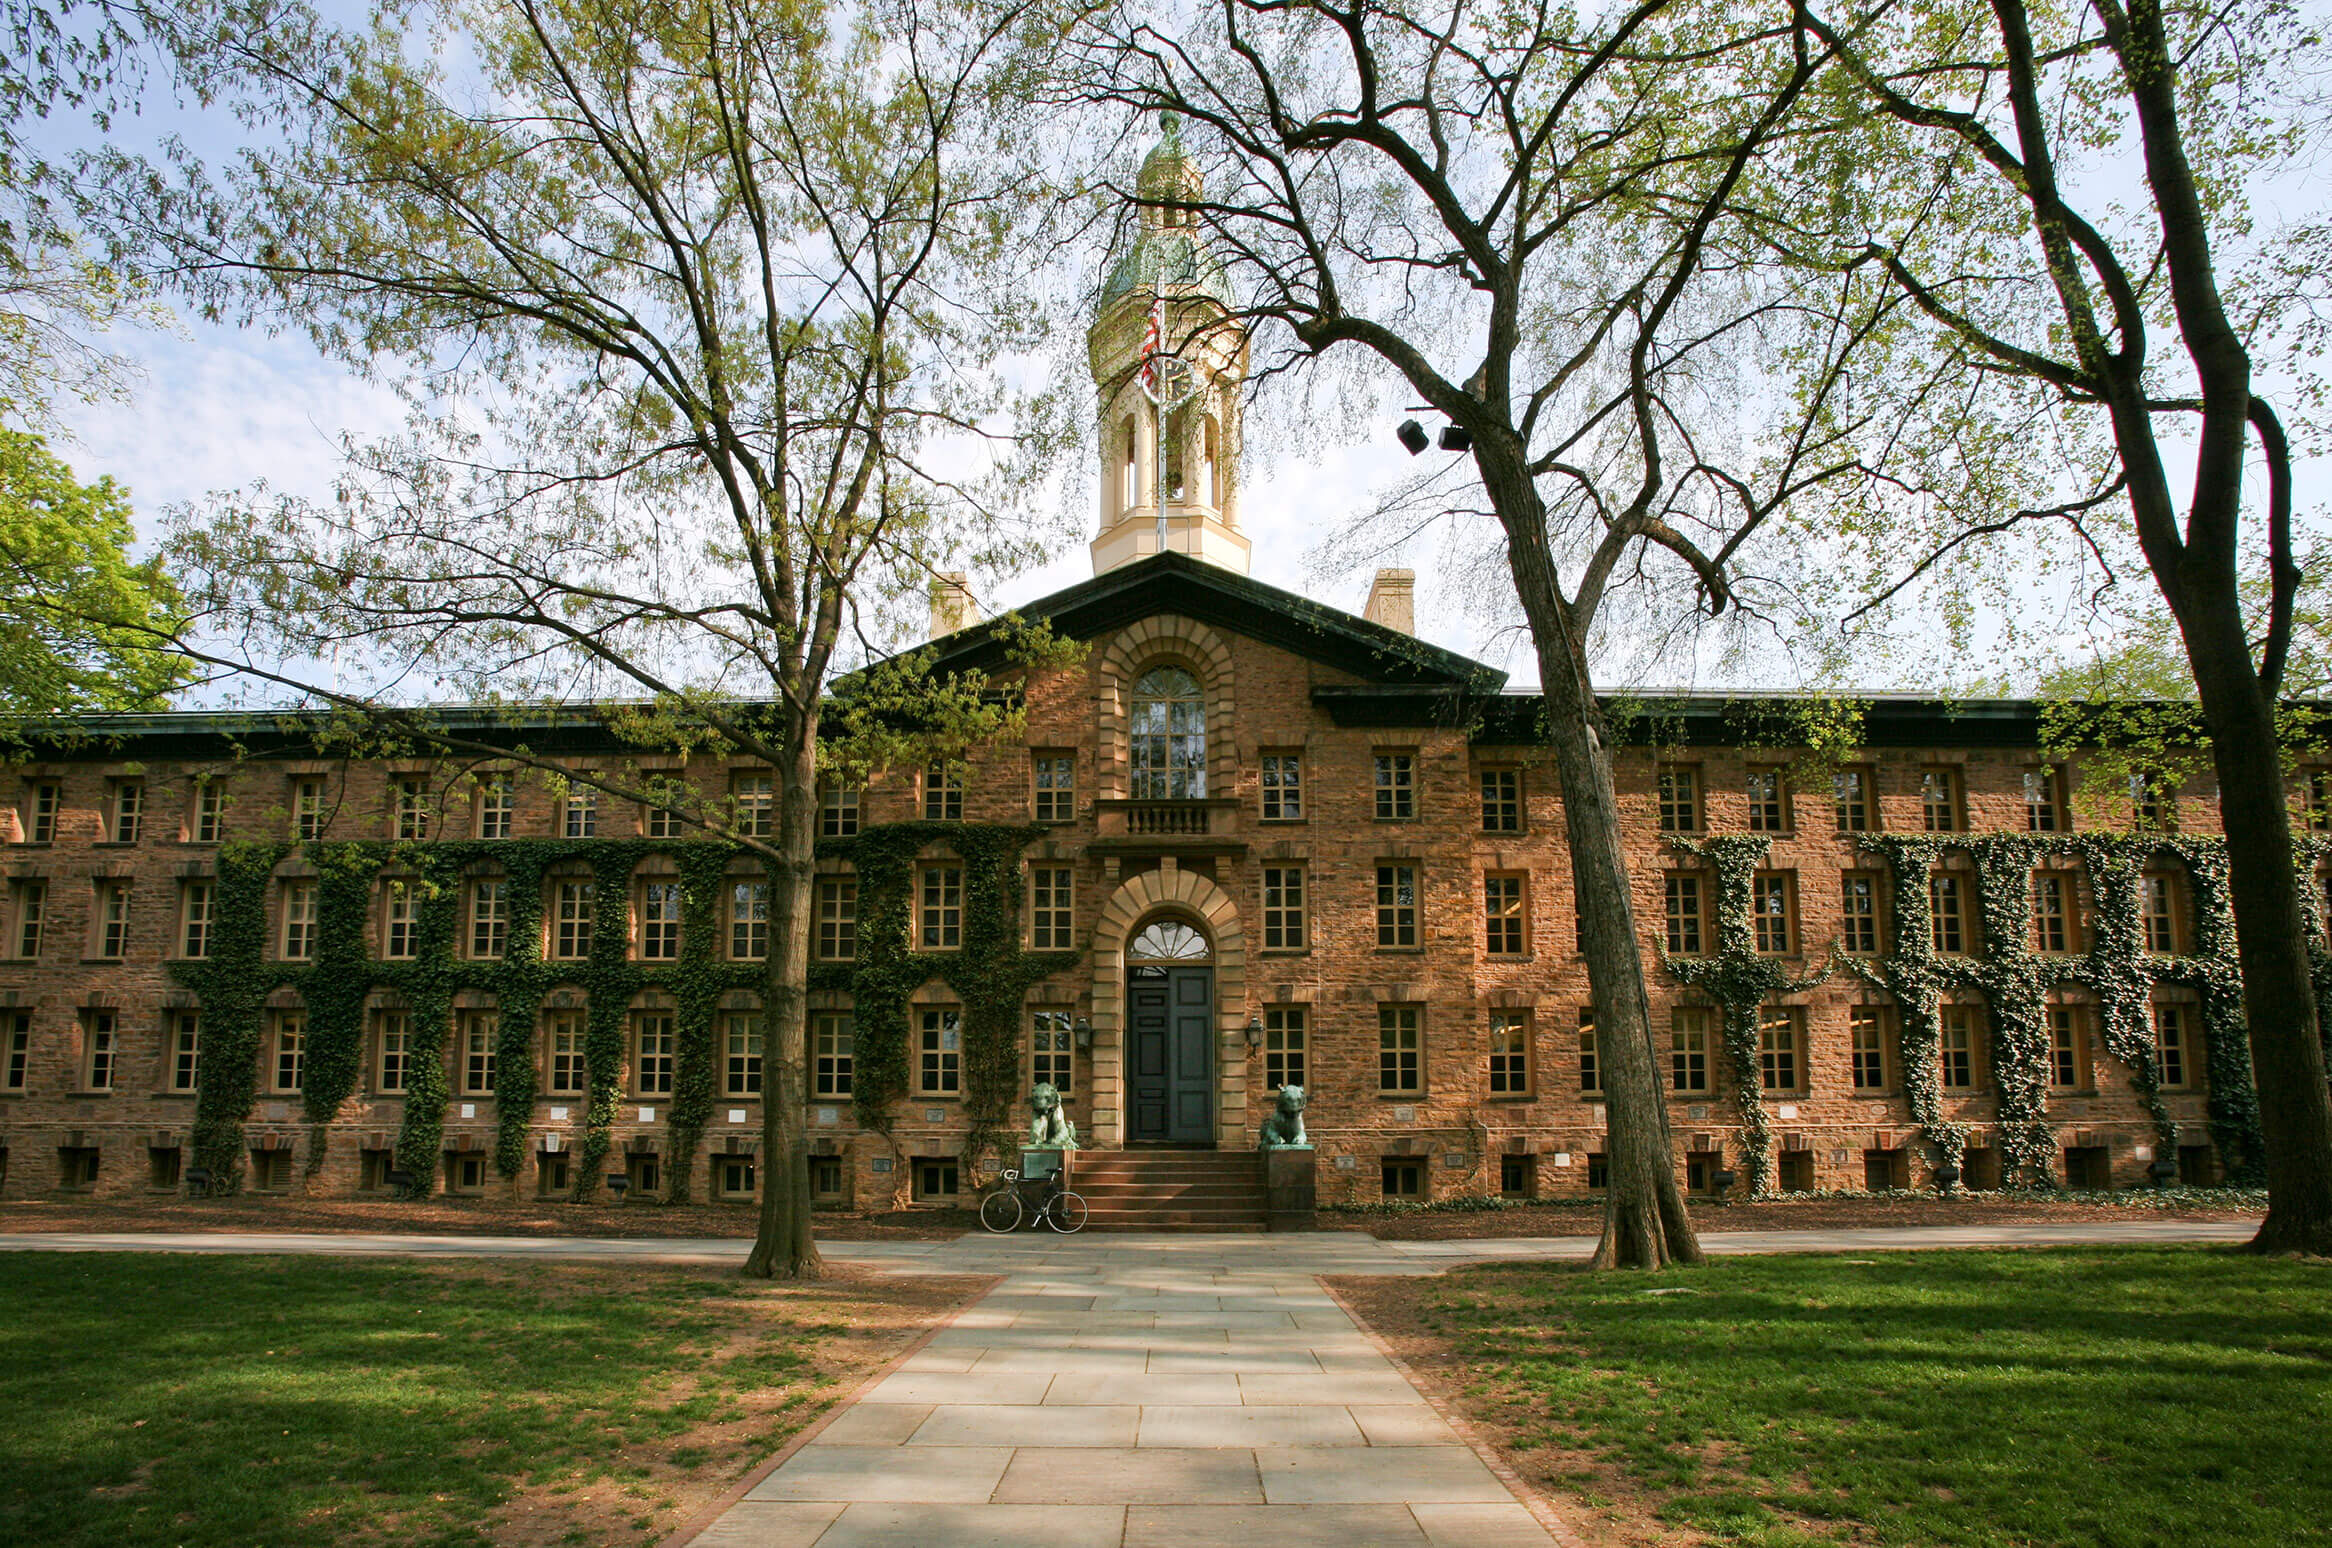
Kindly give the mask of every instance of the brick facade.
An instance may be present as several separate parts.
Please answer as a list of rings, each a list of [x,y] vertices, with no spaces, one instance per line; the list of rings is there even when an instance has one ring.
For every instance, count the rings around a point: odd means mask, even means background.
[[[1299,1012],[1323,1202],[1368,1201],[1413,1184],[1421,1195],[1587,1192],[1603,1125],[1601,1103],[1582,1087],[1580,1024],[1593,1005],[1574,938],[1571,882],[1550,751],[1518,733],[1529,713],[1389,630],[1165,555],[1053,599],[1058,623],[1092,644],[1082,663],[1030,684],[1024,743],[982,750],[963,781],[966,820],[1028,823],[1036,753],[1074,757],[1073,815],[1029,847],[1025,860],[1072,870],[1075,966],[1033,989],[1029,1008],[1081,1024],[1067,1106],[1092,1145],[1128,1140],[1127,950],[1146,923],[1179,919],[1204,936],[1214,977],[1214,1141],[1246,1148],[1270,1099],[1261,1026],[1282,1037]],[[473,789],[433,764],[324,760],[263,734],[235,749],[212,717],[150,716],[114,745],[16,767],[0,800],[8,890],[0,914],[0,1025],[13,1041],[0,1106],[1,1197],[73,1188],[118,1195],[182,1187],[194,1096],[175,1088],[178,1018],[201,1010],[167,968],[185,947],[184,887],[214,875],[221,841],[288,838],[301,815],[300,781],[321,781],[323,839],[395,837],[399,777],[425,780],[432,838],[469,838],[478,819]],[[1797,1089],[1766,1093],[1786,1186],[1926,1182],[1931,1161],[1905,1099],[1897,1049],[1878,1089],[1856,1089],[1850,1019],[1885,995],[1843,970],[1785,1000],[1802,1012]],[[1888,705],[1886,740],[1851,761],[1873,781],[1875,832],[1921,834],[1923,777],[1953,771],[1970,830],[2025,832],[2027,776],[2041,769],[2030,706]],[[1786,765],[1786,753],[1728,745],[1710,712],[1615,758],[1657,1029],[1691,997],[1659,964],[1669,872],[1702,870],[1660,830],[1659,766],[1693,770],[1701,834],[1749,830],[1752,772]],[[379,1090],[380,1053],[368,1034],[365,1075],[325,1135],[320,1168],[307,1170],[308,1126],[265,1047],[248,1130],[254,1187],[339,1195],[381,1185],[403,1101]],[[1842,932],[1840,873],[1879,865],[1838,824],[1826,774],[1821,790],[1786,789],[1764,872],[1778,874],[1791,915],[1781,965],[1798,977],[1819,969]],[[836,1203],[909,1198],[962,1148],[965,1126],[955,1101],[909,1095],[889,1141],[859,1131],[847,1100],[814,1102],[810,1130]],[[497,1113],[491,1095],[464,1092],[459,1039],[450,1038],[442,1188],[552,1192],[580,1142],[583,1098],[542,1095],[529,1123],[529,1165],[507,1180],[492,1165]],[[2049,1120],[2117,1186],[2144,1178],[2156,1129],[2125,1070],[2087,1026],[2078,1083],[2048,1099]],[[1162,663],[1191,673],[1205,698],[1204,796],[1136,800],[1128,727],[1135,682]],[[1738,1161],[1742,1128],[1711,1018],[1706,1087],[1671,1096],[1679,1148],[1699,1179]],[[759,1136],[759,1100],[717,1095],[691,1189],[719,1197]],[[670,1114],[627,1076],[608,1159],[647,1188]],[[1301,870],[1303,942],[1266,944],[1264,870]],[[899,770],[863,792],[862,823],[921,819],[920,771]],[[1943,1098],[1979,1156],[1999,1109],[1978,1048],[1971,1088]],[[515,836],[557,837],[564,821],[554,791],[531,777],[516,782]],[[1380,869],[1414,878],[1414,940],[1380,944]],[[2193,1150],[2209,1132],[2200,1047],[2166,1102]],[[1301,817],[1264,818],[1264,758],[1300,759]],[[1514,772],[1517,826],[1485,832],[1483,771]],[[2216,832],[2212,791],[2179,792],[2180,831]],[[596,815],[602,836],[643,835],[643,815],[607,802]],[[1489,932],[1485,877],[1516,883],[1500,900],[1520,921]],[[732,771],[702,758],[664,773],[723,790]],[[1415,1089],[1383,1090],[1388,1034],[1397,1074],[1414,1033]],[[33,887],[45,888],[36,956],[21,956]],[[227,793],[215,832],[202,831],[204,782]],[[1408,778],[1380,816],[1379,759]],[[124,790],[144,795],[136,834],[119,825]],[[2077,933],[2090,901],[2077,873],[2066,894]],[[108,941],[107,897],[127,897],[119,940]],[[577,758],[623,756],[572,730]],[[1492,1049],[1498,1021],[1528,1027]]]

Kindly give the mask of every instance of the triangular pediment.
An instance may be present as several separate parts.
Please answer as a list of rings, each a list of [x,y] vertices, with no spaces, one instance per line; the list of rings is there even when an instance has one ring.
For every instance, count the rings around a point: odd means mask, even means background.
[[[1059,634],[1086,642],[1111,635],[1148,616],[1173,615],[1193,619],[1321,663],[1369,683],[1496,693],[1507,679],[1504,672],[1367,619],[1172,551],[1144,558],[1012,610],[1021,620],[1047,622]],[[1005,660],[992,625],[982,622],[936,640],[935,671],[963,668],[997,669]]]

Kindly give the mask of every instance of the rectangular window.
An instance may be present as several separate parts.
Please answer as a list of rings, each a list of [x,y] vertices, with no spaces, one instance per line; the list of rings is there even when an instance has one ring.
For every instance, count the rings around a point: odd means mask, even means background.
[[[1794,955],[1796,948],[1794,893],[1794,872],[1757,872],[1752,876],[1751,899],[1754,948],[1760,954],[1782,956]]]
[[[225,790],[219,783],[206,779],[198,783],[195,790],[194,808],[190,825],[190,839],[196,843],[217,843],[222,837],[225,806]]]
[[[394,828],[396,839],[403,841],[427,840],[430,830],[429,794],[426,780],[420,777],[403,777],[394,782]]]
[[[1758,1025],[1760,1078],[1763,1089],[1778,1093],[1798,1092],[1804,1088],[1805,1065],[1802,1011],[1793,1007],[1770,1006],[1761,1008]]]
[[[383,904],[383,955],[385,959],[408,960],[417,956],[421,898],[419,883],[405,879],[392,879],[385,884]]]
[[[1033,809],[1034,820],[1041,823],[1069,823],[1075,817],[1075,758],[1071,753],[1041,752],[1032,755]]]
[[[2183,1089],[2189,1085],[2189,1047],[2187,1009],[2183,1004],[2172,1002],[2156,1002],[2151,1006],[2158,1079],[2162,1088]]]
[[[961,821],[963,816],[963,785],[960,765],[933,764],[924,771],[924,821]]]
[[[766,882],[741,881],[732,883],[730,890],[729,922],[730,928],[729,955],[733,961],[759,961],[767,959],[769,952],[771,886]]]
[[[39,781],[27,786],[24,820],[24,829],[28,843],[47,844],[54,842],[61,803],[61,787],[57,782]]]
[[[2063,820],[2061,774],[2054,766],[2024,771],[2023,786],[2027,832],[2056,832],[2068,826]]]
[[[2175,830],[2178,825],[2178,799],[2176,790],[2166,777],[2157,771],[2139,770],[2129,775],[2129,790],[2135,826],[2160,830]]]
[[[1415,817],[1414,757],[1407,753],[1378,753],[1374,757],[1375,816],[1380,820],[1407,820]]]
[[[2306,777],[2305,826],[2312,831],[2332,831],[2332,769],[2319,769],[2310,770]],[[53,793],[55,786],[47,787]]]
[[[749,1156],[723,1156],[716,1159],[716,1191],[723,1198],[751,1198],[756,1192],[754,1161]]]
[[[1385,1005],[1379,1007],[1379,1091],[1386,1094],[1415,1094],[1422,1092],[1422,1007],[1411,1005]]]
[[[2032,950],[2047,954],[2062,954],[2072,950],[2074,937],[2070,895],[2071,881],[2062,871],[2036,870],[2030,879]]]
[[[597,832],[599,791],[589,786],[575,785],[569,787],[562,804],[562,835],[569,840],[595,837]]]
[[[292,783],[292,825],[295,838],[301,841],[314,841],[323,837],[328,826],[327,783],[322,777],[295,779]]]
[[[1747,819],[1749,830],[1755,832],[1782,832],[1788,829],[1788,809],[1785,774],[1780,768],[1751,768],[1746,775]]]
[[[853,1094],[854,1026],[853,1016],[846,1012],[818,1012],[811,1017],[813,1095],[824,1098],[847,1098]]]
[[[1261,758],[1261,819],[1268,821],[1297,821],[1303,818],[1302,756],[1295,752],[1264,753]]]
[[[2072,1005],[2053,1005],[2048,1008],[2051,1056],[2050,1085],[2055,1090],[2085,1090],[2090,1086],[2089,1047],[2083,1007]]]
[[[303,1087],[306,1025],[304,1010],[285,1009],[275,1012],[271,1087],[274,1091],[286,1093],[297,1092]]]
[[[579,880],[561,880],[554,885],[552,956],[563,961],[587,959],[591,952],[595,915],[595,882]]]
[[[647,838],[660,839],[682,837],[688,830],[688,823],[683,814],[687,808],[688,786],[679,778],[660,776],[647,780],[647,797],[642,806],[642,832]]]
[[[1952,832],[1964,830],[1960,792],[1960,772],[1956,767],[1932,766],[1921,771],[1921,798],[1924,830],[1930,832]]]
[[[954,1007],[933,1007],[921,1011],[919,1021],[918,1091],[925,1096],[954,1096],[960,1091],[961,1036],[960,1009]]]
[[[1842,876],[1840,949],[1851,955],[1877,955],[1880,949],[1879,902],[1879,876],[1869,872],[1846,872]]]
[[[1039,1010],[1032,1013],[1030,1084],[1051,1083],[1065,1100],[1072,1094],[1074,1077],[1073,1018],[1068,1010]]]
[[[1070,867],[1035,866],[1030,871],[1031,946],[1033,950],[1070,950],[1073,945],[1073,873]]]
[[[1484,832],[1518,832],[1522,830],[1524,808],[1521,770],[1513,768],[1487,768],[1481,771],[1481,825]]]
[[[761,771],[748,771],[731,775],[731,792],[734,808],[734,831],[742,837],[766,838],[774,836],[776,811],[773,774]]]
[[[642,885],[639,955],[643,961],[677,961],[681,954],[682,890],[678,880],[649,880]]]
[[[1697,769],[1691,766],[1667,764],[1659,766],[1657,773],[1660,830],[1667,832],[1694,832],[1700,827]]]
[[[216,884],[208,880],[189,880],[181,884],[179,955],[189,959],[206,958],[209,954],[215,910]]]
[[[861,793],[857,787],[829,786],[822,789],[820,795],[820,833],[822,837],[833,838],[853,837],[859,832]]]
[[[721,1018],[724,1055],[724,1093],[732,1098],[758,1097],[763,1091],[763,1023],[758,1011],[732,1010],[723,1013]]]
[[[547,1091],[553,1095],[580,1096],[588,1091],[589,1079],[586,1047],[587,1037],[587,1015],[582,1009],[561,1008],[546,1013]]]
[[[1379,865],[1376,870],[1377,945],[1381,948],[1411,948],[1418,945],[1415,869],[1406,865]]]
[[[1267,1088],[1275,1090],[1285,1086],[1307,1085],[1307,1010],[1301,1007],[1274,1007],[1264,1011],[1264,1063]]]
[[[183,1010],[170,1013],[167,1019],[169,1039],[169,1089],[179,1094],[197,1090],[200,1048],[200,1020],[198,1012]]]
[[[91,1092],[110,1091],[113,1086],[116,1060],[119,1052],[118,1014],[110,1010],[92,1010],[84,1013],[85,1052],[82,1089]]]
[[[463,1093],[469,1095],[491,1095],[494,1089],[497,1061],[498,1013],[490,1010],[465,1010],[460,1015],[460,1049]]]
[[[1703,912],[1701,878],[1693,873],[1671,872],[1664,877],[1666,948],[1671,955],[1698,955],[1703,949]]]
[[[1938,1081],[1943,1090],[1955,1092],[1972,1092],[1976,1085],[1976,1065],[1980,1008],[1969,1005],[1946,1005],[1939,1009]]]
[[[27,1011],[6,1012],[6,1031],[5,1068],[0,1078],[5,1084],[0,1089],[22,1091],[26,1089],[28,1077],[31,1013]]]
[[[923,950],[953,950],[961,947],[963,870],[960,866],[936,865],[925,867],[922,872],[920,941]]]
[[[106,959],[120,959],[125,956],[129,933],[130,889],[127,881],[103,880],[95,884],[97,931],[94,955]]]
[[[2141,877],[2141,917],[2146,951],[2160,955],[2179,955],[2183,943],[2175,877],[2163,872],[2148,872]]]
[[[47,885],[45,881],[29,879],[13,883],[13,937],[14,955],[20,959],[29,960],[39,958],[42,949],[45,927]]]
[[[1527,948],[1527,925],[1525,911],[1525,877],[1520,873],[1488,873],[1484,879],[1485,951],[1492,955],[1523,955]]]
[[[855,959],[857,885],[854,877],[822,878],[817,885],[817,930],[818,954],[821,959],[843,961]]]
[[[111,789],[111,810],[110,839],[115,844],[135,844],[141,836],[145,804],[146,788],[143,780],[126,779],[113,782]]]
[[[668,1095],[673,1092],[676,1055],[675,1016],[667,1011],[645,1011],[634,1014],[634,1037],[636,1089],[641,1096]]]
[[[1600,1063],[1592,1007],[1585,1007],[1579,1011],[1577,1033],[1579,1088],[1583,1095],[1596,1095],[1602,1092]]]
[[[1531,1048],[1531,1023],[1527,1014],[1520,1012],[1493,1012],[1490,1017],[1488,1067],[1489,1091],[1492,1096],[1527,1097],[1532,1093]]]
[[[1268,950],[1303,950],[1307,943],[1305,877],[1304,868],[1293,866],[1264,866],[1262,870],[1263,907],[1263,947]]]
[[[1877,1092],[1887,1088],[1886,1023],[1885,1008],[1878,1006],[1854,1006],[1849,1009],[1851,1070],[1853,1088],[1858,1092]]]
[[[475,959],[486,960],[499,959],[505,955],[509,920],[508,881],[501,879],[479,879],[470,885],[470,909],[469,955]]]
[[[1836,832],[1853,833],[1874,831],[1878,827],[1875,770],[1865,766],[1850,766],[1836,771],[1833,782]]]
[[[1928,884],[1931,919],[1931,947],[1936,953],[1961,954],[1966,951],[1966,935],[1963,909],[1965,898],[1965,878],[1955,872],[1936,871],[1930,874]]]
[[[507,777],[497,777],[488,780],[478,788],[476,832],[480,839],[508,840],[513,834],[516,802],[514,784]]]
[[[1706,1092],[1709,1088],[1708,1063],[1708,1013],[1705,1007],[1677,1006],[1671,1012],[1671,1065],[1672,1089],[1679,1092]]]
[[[401,1009],[383,1008],[375,1013],[377,1057],[376,1072],[376,1091],[381,1094],[402,1094],[409,1089],[412,1067],[412,1036],[410,1015]]]

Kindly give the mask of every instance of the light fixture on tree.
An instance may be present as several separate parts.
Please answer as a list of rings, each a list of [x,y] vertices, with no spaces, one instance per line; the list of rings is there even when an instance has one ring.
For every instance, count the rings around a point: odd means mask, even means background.
[[[1396,432],[1397,438],[1412,456],[1422,453],[1430,444],[1429,434],[1418,421],[1411,419],[1402,422]]]

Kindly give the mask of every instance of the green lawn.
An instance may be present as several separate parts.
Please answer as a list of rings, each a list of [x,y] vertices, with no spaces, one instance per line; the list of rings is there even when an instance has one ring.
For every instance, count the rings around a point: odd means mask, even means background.
[[[1824,1256],[1734,1258],[1655,1278],[1526,1265],[1473,1270],[1420,1286],[1402,1306],[1458,1359],[1475,1410],[1507,1431],[1525,1472],[1582,1500],[1752,1543],[1843,1541],[1892,1544],[2275,1545],[2332,1541],[2332,1263],[2256,1260],[2224,1249],[1886,1253],[1861,1261]]]
[[[807,1287],[762,1286],[716,1270],[336,1259],[0,1253],[0,1542],[16,1544],[601,1543],[659,1535],[849,1389],[839,1384],[887,1358],[963,1287],[862,1281]]]

